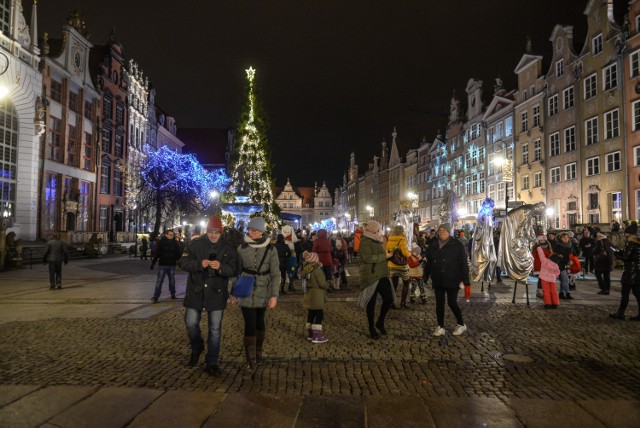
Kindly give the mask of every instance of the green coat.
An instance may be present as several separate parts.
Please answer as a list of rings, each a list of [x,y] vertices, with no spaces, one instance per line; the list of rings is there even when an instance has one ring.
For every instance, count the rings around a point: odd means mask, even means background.
[[[362,290],[370,286],[378,280],[389,276],[389,268],[387,264],[387,255],[383,243],[374,240],[362,234],[358,256],[360,262],[359,270],[360,282],[360,289]]]
[[[327,300],[326,291],[328,289],[329,285],[326,279],[325,274],[320,263],[309,263],[305,262],[300,276],[308,278],[303,305],[304,308],[314,310],[323,309]]]
[[[266,274],[257,276],[252,295],[242,298],[238,298],[238,303],[241,307],[256,308],[262,308],[267,307],[270,297],[279,297],[279,289],[281,277],[279,266],[279,258],[276,250],[272,245],[256,248],[244,244],[238,247],[239,275],[251,275],[243,270],[246,269],[256,271],[265,251],[269,251],[260,269],[261,272],[265,272]]]

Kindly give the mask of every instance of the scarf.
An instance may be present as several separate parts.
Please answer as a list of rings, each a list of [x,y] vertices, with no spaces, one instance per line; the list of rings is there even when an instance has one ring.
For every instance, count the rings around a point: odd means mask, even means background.
[[[262,236],[256,240],[252,240],[248,235],[244,235],[244,242],[253,248],[260,248],[265,247],[270,244],[270,239],[267,239],[267,236],[265,235]]]

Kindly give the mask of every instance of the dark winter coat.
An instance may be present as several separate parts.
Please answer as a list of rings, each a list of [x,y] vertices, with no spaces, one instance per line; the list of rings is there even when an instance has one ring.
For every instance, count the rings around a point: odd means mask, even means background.
[[[582,237],[579,242],[579,246],[582,253],[585,257],[589,257],[593,252],[594,249],[596,245],[596,240],[592,237]]]
[[[188,273],[186,292],[183,303],[184,307],[200,310],[204,309],[208,311],[225,309],[229,294],[228,289],[229,278],[237,276],[238,262],[237,250],[223,239],[215,244],[211,243],[207,236],[203,235],[191,241],[184,251],[178,263],[180,268]],[[214,272],[211,268],[203,269],[201,260],[210,259],[212,255],[221,263],[220,269]]]
[[[389,268],[387,262],[387,254],[383,243],[374,240],[364,235],[361,235],[358,257],[360,262],[359,273],[360,289],[362,290],[372,285],[380,279],[389,277]]]
[[[424,279],[425,283],[430,276],[434,288],[445,288],[447,289],[458,288],[461,282],[465,285],[470,285],[469,269],[468,262],[464,246],[461,242],[451,236],[442,248],[439,247],[439,241],[435,241],[432,245],[429,246]]]
[[[170,239],[165,236],[163,236],[158,243],[152,262],[153,266],[157,261],[160,266],[176,266],[177,261],[181,258],[181,250],[178,242],[174,239]]]
[[[594,261],[594,269],[597,273],[606,272],[610,272],[613,270],[614,256],[613,252],[611,249],[611,243],[607,238],[596,241],[596,243],[592,254]]]
[[[560,262],[558,263],[560,270],[565,270],[569,263],[569,256],[573,253],[573,249],[571,243],[572,242],[565,243],[557,240],[553,246],[553,250],[560,258]]]
[[[64,261],[66,265],[68,261],[68,251],[66,243],[61,240],[57,238],[53,238],[47,242],[47,249],[45,254],[43,257],[43,263],[54,262],[60,262]]]
[[[626,244],[623,250],[616,253],[616,256],[624,262],[624,269],[621,280],[622,285],[634,287],[640,286],[640,237],[634,236],[629,236]]]
[[[304,298],[303,305],[304,308],[314,310],[324,309],[326,301],[327,301],[326,292],[329,286],[322,267],[319,263],[310,263],[304,262],[303,268],[301,272],[301,276],[307,279],[307,285]]]
[[[288,262],[288,260],[291,255],[291,251],[289,247],[282,238],[282,240],[278,239],[278,240],[275,244],[275,248],[277,252],[279,261],[279,267],[282,269],[286,269]]]
[[[312,251],[317,253],[319,258],[320,263],[325,267],[327,266],[330,267],[334,264],[331,255],[331,240],[328,238],[327,231],[323,229],[320,229],[317,234],[317,238],[313,244]]]

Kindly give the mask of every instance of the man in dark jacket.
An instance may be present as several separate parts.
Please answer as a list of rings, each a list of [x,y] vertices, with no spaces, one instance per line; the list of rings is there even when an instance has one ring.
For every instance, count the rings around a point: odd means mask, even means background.
[[[424,281],[431,277],[436,299],[436,312],[438,324],[433,334],[435,336],[441,336],[445,334],[444,323],[444,311],[445,295],[448,304],[455,316],[458,324],[452,334],[461,336],[467,329],[462,317],[462,312],[457,303],[457,297],[461,283],[465,286],[470,286],[469,268],[467,258],[463,244],[450,236],[451,225],[446,223],[439,226],[437,240],[429,246]]]
[[[180,257],[181,251],[178,243],[174,238],[174,231],[171,229],[167,229],[158,243],[156,247],[156,251],[152,260],[151,269],[153,270],[155,263],[159,262],[159,269],[155,286],[154,295],[151,300],[155,303],[157,303],[161,293],[161,290],[165,275],[169,277],[169,288],[172,300],[176,298],[175,277],[176,262]]]
[[[638,235],[638,227],[634,221],[631,225],[625,228],[626,245],[622,251],[616,251],[615,255],[624,262],[624,268],[621,279],[621,299],[617,312],[610,314],[610,318],[625,320],[625,312],[629,302],[630,293],[633,292],[638,304],[638,315],[630,318],[631,320],[640,321],[640,238]]]
[[[61,274],[63,261],[65,265],[68,263],[68,252],[66,244],[60,240],[60,236],[58,232],[54,232],[51,239],[47,243],[47,249],[42,262],[49,265],[50,289],[52,290],[56,288],[61,289]]]
[[[583,231],[583,235],[579,242],[579,246],[582,253],[584,257],[584,263],[583,268],[586,273],[593,273],[594,271],[593,251],[596,245],[596,241],[587,227]]]
[[[186,248],[179,262],[180,268],[189,273],[184,301],[185,311],[184,319],[191,348],[191,354],[188,365],[192,367],[198,364],[199,357],[205,347],[201,336],[200,323],[202,311],[206,310],[208,318],[208,333],[206,361],[207,371],[210,375],[218,377],[222,374],[218,364],[220,350],[221,328],[223,313],[229,296],[228,287],[229,279],[237,275],[238,263],[237,249],[221,237],[223,229],[221,219],[215,215],[210,217],[207,227],[206,236],[202,236],[192,241]]]

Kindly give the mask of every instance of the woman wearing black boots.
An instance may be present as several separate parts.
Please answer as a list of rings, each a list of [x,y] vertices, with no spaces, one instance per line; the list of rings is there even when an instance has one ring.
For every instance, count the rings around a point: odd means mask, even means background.
[[[631,317],[630,320],[640,321],[640,238],[637,234],[639,226],[633,221],[632,224],[625,229],[626,244],[623,250],[616,252],[616,256],[624,262],[624,268],[621,280],[621,301],[617,312],[610,314],[610,318],[625,320],[625,311],[628,305],[630,292],[633,292],[638,304],[638,308],[639,316]]]
[[[358,299],[358,305],[366,309],[369,331],[371,338],[376,339],[387,333],[384,324],[385,318],[393,302],[393,290],[389,275],[389,269],[387,263],[387,255],[380,232],[381,225],[376,221],[371,220],[366,223],[360,242],[358,257],[360,264],[359,270],[360,276],[360,295]],[[382,297],[382,305],[378,319],[374,324],[375,307],[378,294]]]

